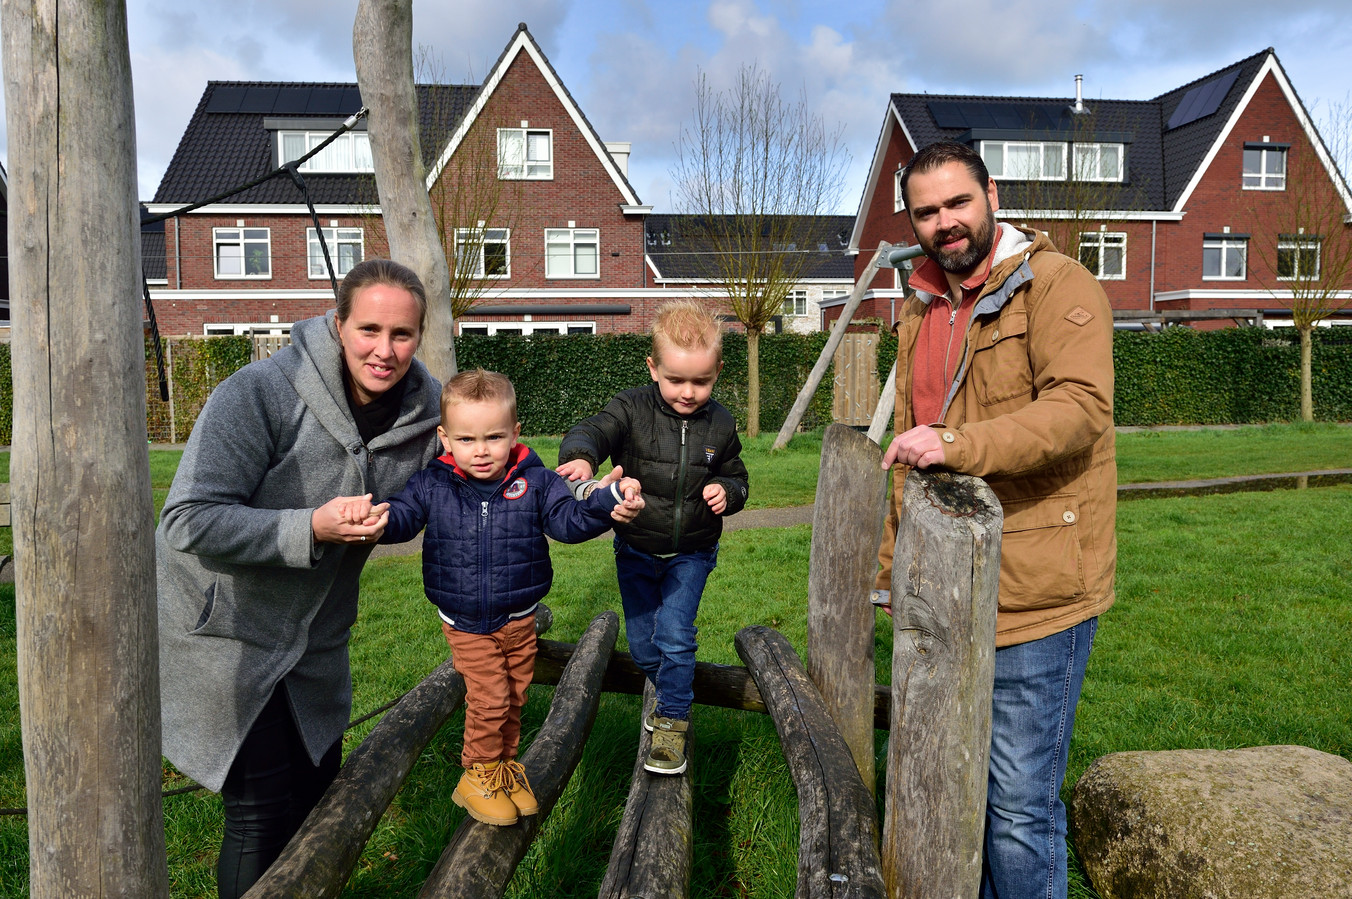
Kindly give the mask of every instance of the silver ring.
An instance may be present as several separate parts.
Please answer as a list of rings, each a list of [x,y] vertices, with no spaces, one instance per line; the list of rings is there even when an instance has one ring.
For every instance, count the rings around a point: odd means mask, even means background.
[[[359,537],[361,541],[364,542],[366,541],[366,537],[367,536],[363,535]]]

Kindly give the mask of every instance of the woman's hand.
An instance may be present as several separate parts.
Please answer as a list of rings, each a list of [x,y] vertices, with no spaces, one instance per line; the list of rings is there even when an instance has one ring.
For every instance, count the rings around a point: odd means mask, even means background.
[[[354,544],[377,543],[388,521],[388,503],[371,504],[371,494],[349,497],[336,497],[312,512],[312,532],[316,543]]]

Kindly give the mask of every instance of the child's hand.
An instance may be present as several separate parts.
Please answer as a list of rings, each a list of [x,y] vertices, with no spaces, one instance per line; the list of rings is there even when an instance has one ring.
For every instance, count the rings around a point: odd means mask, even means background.
[[[555,471],[570,481],[590,479],[593,475],[592,467],[585,459],[576,459],[556,467]]]
[[[703,498],[715,514],[720,515],[725,511],[727,504],[727,493],[725,487],[718,483],[710,483],[704,487],[702,494]]]
[[[371,495],[347,497],[336,497],[313,511],[311,521],[313,538],[316,542],[335,543],[374,543],[378,541],[388,521],[388,503],[383,503],[373,507],[370,503]],[[355,520],[354,515],[366,516]]]
[[[624,496],[623,501],[612,510],[611,515],[614,520],[624,523],[633,521],[646,504],[641,494],[641,484],[634,478],[623,478],[617,483],[617,488]]]
[[[373,506],[371,502],[372,494],[367,494],[363,496],[348,498],[340,505],[339,513],[345,523],[355,525],[362,524],[370,518]]]

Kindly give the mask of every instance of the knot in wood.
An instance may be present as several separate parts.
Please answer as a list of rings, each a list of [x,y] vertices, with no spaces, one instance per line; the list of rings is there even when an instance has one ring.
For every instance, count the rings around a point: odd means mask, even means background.
[[[977,500],[973,479],[948,471],[938,470],[933,472],[926,472],[922,480],[926,496],[934,507],[943,514],[953,517],[971,517],[981,509],[981,503]]]

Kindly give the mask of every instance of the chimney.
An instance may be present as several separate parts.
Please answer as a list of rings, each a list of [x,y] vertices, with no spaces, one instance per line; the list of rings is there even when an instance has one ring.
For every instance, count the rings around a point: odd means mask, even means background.
[[[1075,100],[1074,111],[1077,113],[1082,113],[1085,111],[1083,102],[1082,91],[1083,75],[1078,73],[1075,77]]]
[[[631,149],[631,142],[606,142],[605,146],[617,165],[622,175],[627,176],[628,161]]]

